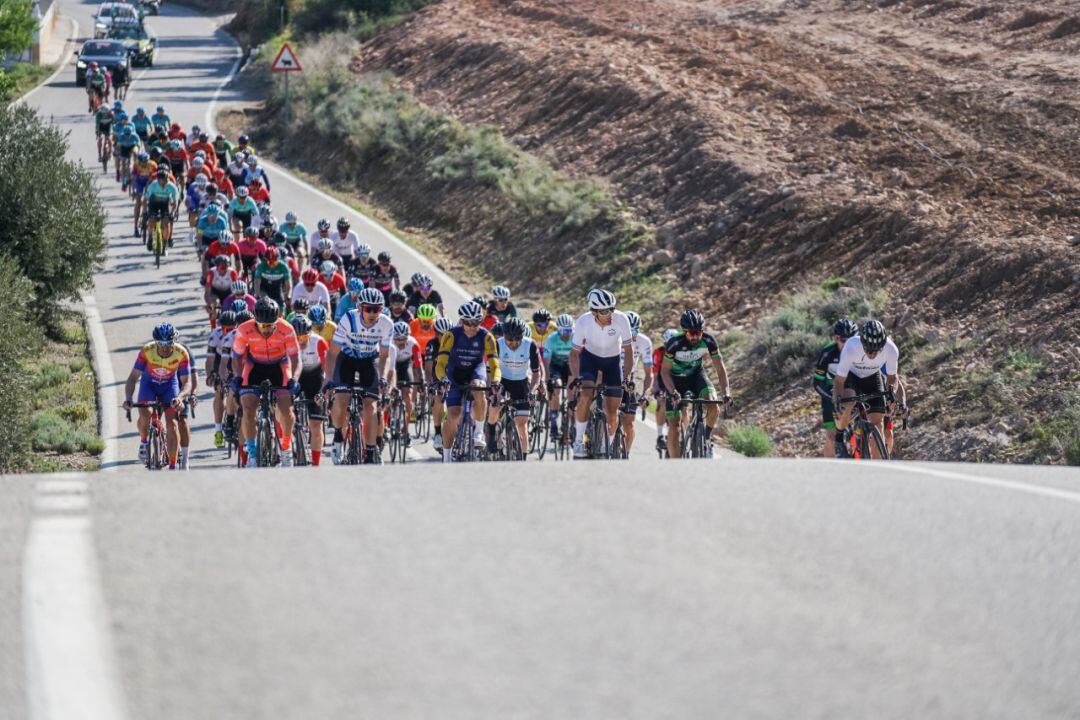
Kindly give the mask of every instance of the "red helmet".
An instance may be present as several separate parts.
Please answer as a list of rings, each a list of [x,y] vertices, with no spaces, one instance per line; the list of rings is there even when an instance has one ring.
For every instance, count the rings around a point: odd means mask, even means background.
[[[272,247],[267,250],[266,255],[266,259],[272,263],[278,261],[280,257],[280,253],[278,247]]]
[[[302,280],[305,285],[313,285],[319,280],[319,272],[313,268],[307,268],[302,275]]]

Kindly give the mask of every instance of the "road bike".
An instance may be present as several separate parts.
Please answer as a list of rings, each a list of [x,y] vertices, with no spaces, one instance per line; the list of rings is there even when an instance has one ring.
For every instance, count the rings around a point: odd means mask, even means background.
[[[306,466],[310,464],[309,450],[311,445],[308,404],[306,397],[302,392],[294,398],[293,407],[295,419],[292,444],[293,446],[294,466]],[[318,395],[315,403],[321,403],[322,396]]]
[[[576,399],[569,398],[569,391],[560,383],[551,388],[553,392],[559,393],[558,424],[552,437],[553,449],[556,460],[567,460],[571,459],[574,441],[575,429],[573,417],[576,406]]]
[[[168,462],[166,442],[166,432],[161,418],[168,407],[160,402],[156,401],[151,403],[133,403],[130,408],[147,408],[151,411],[147,432],[146,454],[144,461],[145,468],[152,471],[168,467]],[[131,422],[131,409],[126,409],[126,419]]]
[[[681,425],[680,434],[680,450],[682,458],[711,458],[713,454],[711,431],[705,421],[705,407],[710,406],[723,406],[724,410],[723,418],[727,418],[727,411],[728,403],[724,400],[712,400],[693,397],[693,393],[687,392],[681,397],[681,404],[690,406],[690,421]]]
[[[390,462],[405,463],[407,459],[407,453],[409,445],[409,435],[408,418],[402,393],[402,387],[393,387],[385,403],[385,427],[390,457]]]
[[[424,442],[430,441],[432,426],[432,400],[425,383],[410,383],[409,386],[417,388],[417,395],[414,405],[415,420],[413,424],[413,438]]]
[[[536,454],[538,460],[542,460],[546,453],[550,435],[549,407],[546,398],[536,393],[530,396],[530,411],[528,424],[529,452]]]
[[[347,465],[358,465],[367,462],[367,450],[363,438],[363,406],[367,391],[362,388],[353,387],[349,390],[350,396],[346,426],[343,431],[343,444],[342,453],[339,463]],[[373,464],[382,464],[381,454],[376,446],[371,462]]]
[[[257,467],[272,467],[280,464],[278,425],[274,409],[273,394],[286,389],[279,386],[273,386],[269,380],[265,380],[259,385],[260,395],[256,418],[256,455]]]
[[[491,394],[490,407],[499,411],[494,431],[488,439],[487,445],[489,460],[524,461],[526,457],[521,446],[520,438],[518,433],[513,402],[505,389],[500,392]]]
[[[458,425],[453,445],[451,449],[451,458],[456,462],[474,462],[482,459],[475,442],[475,433],[476,425],[472,413],[474,402],[473,394],[477,391],[484,391],[484,387],[466,384],[458,386],[458,391],[461,395],[462,400],[461,409],[461,418]]]
[[[887,400],[891,399],[888,392],[876,392],[839,399],[841,404],[854,404],[855,409],[851,421],[843,431],[837,430],[836,453],[838,458],[849,459],[873,459],[872,449],[877,449],[879,459],[889,460],[888,450],[881,432],[869,419],[870,403],[874,400],[883,398]]]
[[[579,389],[584,390],[596,390],[591,406],[583,440],[587,459],[626,459],[628,456],[625,443],[625,437],[621,425],[617,423],[614,435],[609,438],[605,401],[611,391],[607,386],[579,383]]]

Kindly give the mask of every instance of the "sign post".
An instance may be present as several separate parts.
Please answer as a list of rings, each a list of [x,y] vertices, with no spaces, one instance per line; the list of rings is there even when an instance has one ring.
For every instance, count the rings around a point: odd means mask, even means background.
[[[289,72],[301,72],[302,68],[296,55],[288,43],[284,43],[272,64],[271,69],[272,71],[285,73],[284,80],[285,110],[285,128],[287,134],[290,123]]]

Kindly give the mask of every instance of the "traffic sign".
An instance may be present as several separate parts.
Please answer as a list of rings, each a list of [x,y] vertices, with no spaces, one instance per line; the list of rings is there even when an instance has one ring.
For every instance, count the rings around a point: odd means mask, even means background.
[[[303,70],[296,55],[288,43],[284,43],[272,64],[271,68],[273,71],[288,72],[296,72]]]

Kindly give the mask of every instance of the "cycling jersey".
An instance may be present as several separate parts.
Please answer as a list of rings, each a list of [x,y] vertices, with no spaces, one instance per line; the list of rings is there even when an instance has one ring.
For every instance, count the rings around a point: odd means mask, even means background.
[[[152,128],[152,124],[149,117],[144,115],[141,117],[137,114],[131,118],[132,125],[134,125],[137,133],[142,136],[148,136]]]
[[[347,293],[339,298],[334,314],[334,320],[339,322],[346,312],[351,310],[358,309],[359,305],[350,294]]]
[[[269,191],[271,187],[268,177],[262,167],[257,167],[253,169],[249,167],[244,171],[243,184],[248,185],[255,179],[259,179],[264,187]]]
[[[324,338],[327,342],[331,342],[337,326],[335,322],[328,320],[321,327],[313,325],[313,330],[319,335]]]
[[[528,379],[530,372],[537,372],[540,368],[540,356],[535,343],[530,338],[524,338],[516,350],[510,349],[505,338],[499,338],[497,344],[499,365],[503,381],[524,381]]]
[[[112,111],[109,107],[103,105],[95,114],[95,122],[100,127],[111,126],[114,121],[114,115]]]
[[[545,332],[541,333],[537,328],[536,323],[529,321],[528,326],[532,340],[536,342],[541,352],[548,338],[555,334],[557,330],[554,322],[549,322]]]
[[[145,196],[151,203],[157,201],[167,201],[171,203],[178,201],[180,194],[179,188],[173,182],[167,182],[164,186],[156,180],[148,185],[144,193]]]
[[[669,364],[671,375],[676,376],[689,376],[703,371],[703,360],[707,356],[717,360],[720,355],[717,343],[711,334],[705,333],[697,340],[690,340],[685,333],[679,333],[671,338],[666,345],[665,357]]]
[[[142,347],[137,357],[134,368],[152,381],[158,383],[174,383],[179,379],[185,378],[190,374],[191,360],[189,354],[180,346],[173,345],[171,354],[164,356],[159,352],[156,342],[149,342]]]
[[[242,200],[238,197],[234,197],[229,203],[228,210],[230,216],[239,215],[243,215],[249,217],[258,213],[258,208],[254,201],[249,197]]]
[[[132,165],[131,172],[134,177],[141,180],[147,180],[152,178],[157,168],[157,163],[151,160],[147,160],[145,164],[137,160]]]
[[[320,304],[329,309],[330,305],[330,299],[329,292],[325,285],[320,282],[316,282],[313,287],[309,290],[303,282],[298,282],[293,288],[290,297],[290,302],[294,302],[298,299],[306,299],[310,305]],[[341,318],[336,318],[339,322]]]
[[[304,225],[300,223],[284,223],[278,228],[286,237],[288,243],[294,248],[298,248],[300,244],[307,237],[308,232]]]
[[[255,187],[249,185],[249,194],[248,199],[256,203],[257,206],[270,203],[270,196],[268,190],[263,186]]]
[[[340,319],[333,337],[333,342],[341,347],[342,354],[355,359],[369,359],[379,357],[382,348],[390,348],[393,325],[386,316],[379,315],[371,326],[364,324],[360,312],[352,309]]]
[[[441,380],[454,376],[464,376],[487,364],[490,371],[489,378],[491,382],[499,382],[501,375],[498,358],[498,351],[493,335],[480,327],[471,338],[467,336],[463,327],[458,325],[443,335],[440,341],[435,370],[436,377]]]
[[[260,332],[255,320],[246,321],[237,327],[232,349],[233,358],[244,358],[246,362],[254,362],[262,364],[280,364],[299,355],[299,346],[295,332],[289,323],[280,318],[275,322],[275,328],[269,337],[264,337]]]
[[[254,308],[256,303],[254,296],[249,293],[242,295],[237,295],[230,293],[225,299],[222,304],[223,308],[230,309],[236,300],[243,300],[247,306],[249,311],[254,312]]]
[[[414,290],[410,295],[407,301],[406,306],[414,315],[418,307],[423,304],[432,304],[437,310],[443,303],[442,298],[436,290],[430,290],[428,294],[425,298],[420,291]]]
[[[266,251],[266,244],[261,240],[250,241],[245,236],[240,242],[235,243],[242,259],[246,261],[251,261],[264,255]]]
[[[228,140],[215,140],[213,143],[213,149],[219,164],[224,167],[227,163],[229,158],[233,152],[233,146]]]
[[[320,282],[326,286],[329,293],[340,296],[346,293],[347,289],[346,281],[343,275],[337,272],[328,277],[324,274],[320,273]]]
[[[426,348],[429,341],[435,337],[436,333],[433,322],[428,321],[426,331],[418,318],[410,322],[410,336],[416,338],[421,348]]]
[[[319,335],[309,335],[306,343],[299,346],[302,371],[306,372],[323,369],[325,359],[329,346],[327,341]]]
[[[816,362],[812,375],[813,385],[816,391],[824,398],[831,400],[833,392],[833,380],[839,365],[840,353],[840,348],[836,342],[832,342],[823,348]]]
[[[239,276],[235,269],[227,266],[224,273],[220,273],[216,267],[207,273],[206,278],[206,286],[220,294],[225,292],[225,297],[231,293],[231,285]]]
[[[350,230],[342,238],[340,231],[331,233],[327,236],[333,241],[333,249],[336,254],[343,257],[351,257],[356,254],[360,242],[356,233]]]
[[[543,348],[543,357],[549,360],[552,364],[565,365],[569,364],[569,357],[573,347],[572,336],[565,337],[557,332],[546,339]]]
[[[218,255],[225,255],[239,257],[239,250],[234,242],[230,242],[227,246],[223,245],[219,240],[214,240],[208,247],[205,253],[205,257],[210,264]]]
[[[227,216],[221,211],[212,215],[206,212],[202,213],[197,222],[196,228],[202,235],[205,241],[216,240],[229,231],[229,226]],[[230,254],[239,254],[239,250],[234,243],[230,243]]]
[[[649,367],[653,366],[653,344],[650,338],[646,335],[639,332],[632,341],[633,355],[635,363],[635,368],[640,363],[642,366]]]
[[[149,118],[154,126],[163,126],[167,128],[171,127],[171,118],[166,114],[161,114],[155,113]]]
[[[103,89],[107,83],[107,77],[103,71],[100,70],[96,73],[87,74],[87,85],[95,89]]]
[[[599,325],[591,311],[580,316],[575,323],[572,339],[574,348],[581,350],[586,350],[591,354],[600,358],[607,358],[619,356],[621,348],[632,343],[632,332],[627,316],[623,312],[615,310],[612,314],[608,325]]]
[[[128,135],[121,134],[115,141],[117,145],[120,149],[130,153],[142,144],[138,136],[134,134]]]
[[[495,318],[497,323],[502,323],[509,317],[517,317],[517,312],[516,308],[512,302],[508,301],[506,308],[502,310],[498,310],[495,301],[493,300],[488,303],[487,311],[488,315]]]
[[[399,279],[399,275],[394,265],[390,265],[384,268],[376,263],[375,272],[370,276],[369,285],[381,291],[386,295],[392,290],[395,281]]]
[[[885,370],[887,375],[898,375],[898,366],[899,354],[898,349],[891,339],[887,339],[884,348],[876,354],[875,358],[869,358],[863,349],[861,340],[858,336],[847,339],[841,352],[835,377],[846,377],[852,374],[860,378],[866,378]]]
[[[403,365],[408,363],[418,368],[422,365],[422,356],[421,347],[417,339],[410,336],[406,338],[406,344],[404,348],[399,348],[396,342],[392,342],[389,348],[389,362],[395,365]]]
[[[365,260],[355,259],[350,270],[351,276],[358,277],[364,282],[365,286],[371,285],[371,279],[377,270],[378,264],[373,260],[369,258]]]

